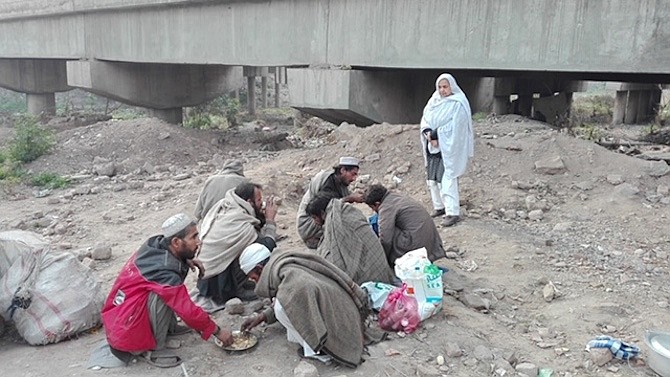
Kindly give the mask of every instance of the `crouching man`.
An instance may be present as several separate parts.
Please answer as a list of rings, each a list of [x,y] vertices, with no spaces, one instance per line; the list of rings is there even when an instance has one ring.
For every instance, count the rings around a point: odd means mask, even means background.
[[[162,225],[163,235],[154,236],[142,245],[139,250],[132,255],[119,274],[102,309],[102,318],[108,343],[114,356],[127,363],[135,355],[143,355],[148,363],[161,367],[171,367],[181,364],[181,358],[168,352],[159,352],[164,349],[168,335],[177,335],[190,330],[177,325],[177,314],[188,327],[196,330],[205,341],[214,335],[225,345],[230,345],[233,341],[231,332],[221,328],[201,309],[191,301],[184,283],[189,269],[199,268],[200,274],[204,273],[201,262],[194,258],[200,245],[196,224],[186,214],[178,214],[167,219]]]
[[[286,328],[288,341],[300,344],[299,354],[302,357],[312,358],[328,363],[334,361],[353,368],[361,364],[364,346],[372,342],[381,340],[384,334],[375,333],[364,325],[369,312],[367,294],[351,278],[336,266],[311,251],[275,251],[263,269],[255,291],[259,296],[274,298],[274,304],[262,313],[247,319],[242,325],[242,331],[248,331],[263,322],[270,323],[278,321]]]

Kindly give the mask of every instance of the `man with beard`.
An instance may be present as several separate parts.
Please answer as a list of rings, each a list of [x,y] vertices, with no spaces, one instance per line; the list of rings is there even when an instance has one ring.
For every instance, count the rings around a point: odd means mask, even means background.
[[[351,194],[348,187],[358,177],[359,167],[359,160],[352,157],[341,157],[338,164],[331,170],[323,170],[315,175],[310,182],[307,190],[303,196],[298,210],[296,227],[299,235],[309,249],[316,249],[323,235],[323,230],[321,226],[313,221],[312,217],[306,211],[307,207],[310,202],[317,194],[326,195],[332,198],[338,198],[347,203],[362,203],[362,195],[358,193]]]
[[[246,290],[244,286],[249,274],[255,267],[268,259],[272,250],[276,247],[276,226],[275,222],[276,208],[273,198],[269,198],[265,209],[263,209],[262,186],[250,182],[240,184],[233,190],[229,190],[224,198],[215,204],[201,222],[201,236],[202,246],[198,256],[205,269],[205,275],[197,282],[198,294],[195,300],[202,308],[210,312],[221,308],[229,298],[238,297],[243,300],[254,300],[256,296],[251,288]]]
[[[232,344],[233,340],[231,332],[220,328],[207,313],[193,303],[188,296],[184,282],[189,269],[199,268],[203,273],[202,266],[195,256],[200,244],[196,224],[183,213],[168,218],[162,225],[163,235],[155,236],[144,243],[138,251],[134,253],[122,269],[111,290],[104,304],[101,315],[108,343],[112,354],[127,364],[132,357],[143,353],[148,363],[161,367],[170,367],[178,365],[182,361],[179,357],[164,350],[168,336],[183,333],[189,329],[177,325],[176,313],[185,324],[199,332],[202,338],[206,340],[214,336],[227,345]]]

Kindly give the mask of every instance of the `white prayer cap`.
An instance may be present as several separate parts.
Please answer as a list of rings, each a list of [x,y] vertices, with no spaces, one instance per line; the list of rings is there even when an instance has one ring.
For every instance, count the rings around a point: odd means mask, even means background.
[[[353,157],[340,157],[339,162],[339,166],[353,166],[358,167],[359,165],[359,160]]]
[[[269,258],[271,254],[269,249],[265,246],[261,244],[257,243],[253,243],[245,248],[241,254],[239,258],[239,262],[241,270],[247,275],[255,266]]]
[[[171,217],[164,221],[162,225],[163,237],[171,237],[185,229],[190,225],[193,224],[193,220],[191,220],[189,216],[183,213],[179,213]]]

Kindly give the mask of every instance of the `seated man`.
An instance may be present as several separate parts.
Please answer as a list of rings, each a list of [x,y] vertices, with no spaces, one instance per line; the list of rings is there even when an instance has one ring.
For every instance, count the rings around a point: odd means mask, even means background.
[[[332,170],[323,170],[315,175],[310,182],[309,186],[302,199],[297,214],[297,229],[300,237],[310,249],[316,249],[323,234],[323,231],[319,225],[314,223],[312,219],[306,212],[307,206],[313,197],[320,193],[328,195],[332,198],[341,198],[345,202],[350,203],[354,202],[361,203],[363,197],[359,194],[350,194],[348,187],[357,178],[359,169],[359,160],[352,157],[341,157],[338,165],[334,166]]]
[[[214,311],[231,298],[236,297],[245,300],[251,300],[256,298],[252,290],[245,290],[244,286],[248,272],[240,268],[243,263],[241,256],[246,248],[255,243],[263,245],[264,249],[254,248],[243,255],[255,259],[272,251],[276,246],[276,227],[275,223],[276,209],[273,198],[269,199],[265,210],[263,210],[262,187],[253,183],[244,183],[227,192],[225,198],[218,202],[207,214],[201,224],[201,235],[202,245],[198,256],[205,269],[205,274],[197,283],[199,294],[194,300],[208,311]]]
[[[432,261],[445,256],[445,251],[438,231],[431,216],[422,205],[409,197],[393,192],[389,192],[384,186],[377,184],[369,187],[364,196],[364,202],[374,211],[378,214],[378,230],[379,238],[386,254],[389,266],[393,267],[395,260],[409,251],[423,247],[427,249],[428,258]]]
[[[391,283],[394,275],[388,264],[382,247],[378,239],[373,232],[364,214],[351,204],[345,203],[340,199],[332,199],[326,195],[318,194],[310,202],[306,210],[313,219],[315,223],[323,227],[323,238],[315,252],[344,271],[357,285],[370,281]]]
[[[310,252],[294,251],[275,251],[263,270],[256,288],[257,295],[274,299],[274,305],[262,313],[247,319],[242,325],[241,331],[248,331],[263,322],[272,323],[279,321],[287,330],[288,340],[299,344],[303,347],[299,351],[301,357],[314,358],[324,362],[334,360],[348,367],[357,367],[362,361],[362,355],[366,341],[379,340],[365,325],[369,311],[367,294],[341,270],[323,258]]]
[[[244,176],[243,169],[243,165],[240,160],[234,159],[225,161],[223,166],[221,172],[209,177],[206,181],[196,203],[195,212],[195,217],[196,221],[200,221],[217,202],[224,198],[227,191],[236,187],[240,184],[250,181]]]
[[[104,304],[101,315],[107,339],[112,352],[115,356],[127,363],[132,356],[148,351],[162,350],[165,346],[167,336],[172,333],[184,332],[177,325],[176,314],[190,327],[198,331],[203,339],[207,340],[213,335],[227,345],[233,342],[232,334],[228,331],[219,328],[209,315],[193,303],[189,297],[184,282],[189,269],[199,268],[202,274],[202,265],[194,257],[200,245],[196,224],[183,214],[178,214],[166,220],[163,224],[163,235],[152,237],[135,252],[121,270]],[[158,366],[176,366],[182,361],[174,355],[167,356],[157,353],[147,353],[147,361]]]

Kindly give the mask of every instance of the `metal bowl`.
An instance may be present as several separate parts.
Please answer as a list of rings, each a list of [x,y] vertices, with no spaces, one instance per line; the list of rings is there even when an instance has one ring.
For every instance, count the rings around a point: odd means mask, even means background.
[[[252,333],[246,332],[234,331],[232,332],[234,343],[229,346],[224,346],[219,339],[215,338],[214,340],[216,345],[227,351],[244,351],[252,348],[256,346],[258,342],[258,337]]]
[[[648,331],[645,336],[645,344],[649,347],[650,351],[648,358],[648,363],[649,367],[662,377],[670,377],[670,333],[666,332],[652,331]]]

